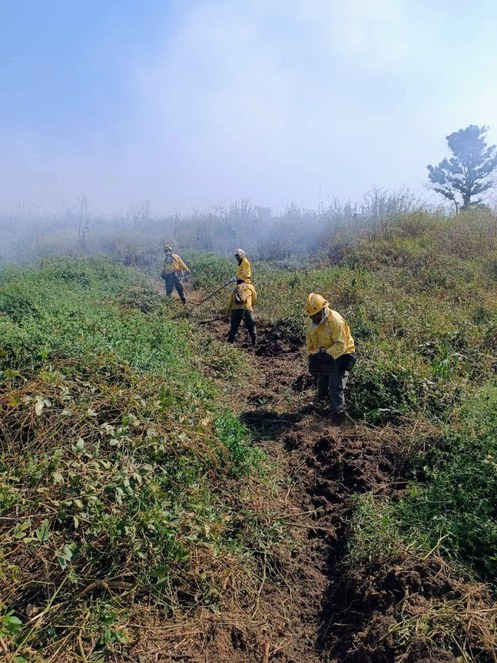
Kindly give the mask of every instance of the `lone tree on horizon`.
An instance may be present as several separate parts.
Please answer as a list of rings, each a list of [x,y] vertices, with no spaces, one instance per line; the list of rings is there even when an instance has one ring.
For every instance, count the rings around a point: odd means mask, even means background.
[[[490,189],[496,183],[489,177],[497,166],[497,149],[495,145],[487,146],[485,135],[489,128],[485,126],[481,127],[471,125],[445,137],[453,156],[449,158],[445,158],[436,166],[428,165],[429,178],[433,185],[433,190],[441,194],[456,205],[456,209],[464,210],[481,202],[481,198],[471,200],[476,196]]]

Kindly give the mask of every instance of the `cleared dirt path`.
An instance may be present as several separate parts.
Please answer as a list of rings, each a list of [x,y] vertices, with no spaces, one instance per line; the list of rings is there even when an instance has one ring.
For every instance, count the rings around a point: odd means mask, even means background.
[[[306,360],[301,347],[284,339],[269,326],[259,325],[259,343],[255,351],[249,346],[245,328],[241,327],[237,341],[238,347],[251,354],[255,370],[245,393],[239,395],[244,403],[241,417],[251,431],[254,443],[265,451],[291,479],[286,496],[289,522],[296,525],[292,532],[297,541],[296,549],[285,570],[288,582],[288,608],[284,615],[284,629],[279,640],[272,644],[270,659],[287,663],[301,661],[368,660],[359,653],[354,659],[354,637],[365,625],[374,610],[371,606],[350,613],[347,595],[350,588],[342,585],[339,564],[345,552],[347,519],[352,507],[351,494],[370,490],[376,494],[389,494],[398,488],[402,462],[398,455],[395,436],[388,431],[377,431],[349,424],[339,427],[330,425],[327,419],[309,411],[306,405],[313,394],[312,383],[305,369]],[[207,326],[206,332],[223,339],[227,331],[227,323],[216,321]],[[265,604],[267,622],[283,619],[278,605]]]

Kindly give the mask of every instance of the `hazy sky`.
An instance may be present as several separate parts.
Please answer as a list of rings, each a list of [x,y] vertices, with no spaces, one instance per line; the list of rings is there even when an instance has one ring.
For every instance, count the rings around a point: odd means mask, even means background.
[[[359,198],[374,186],[396,189],[405,186],[423,193],[428,163],[438,162],[446,153],[445,135],[471,123],[490,125],[490,142],[497,142],[497,2],[493,0],[139,0],[0,0],[0,207],[20,200],[47,207],[73,202],[84,192],[93,211],[122,211],[141,200],[149,199],[155,212],[183,211],[244,198],[279,209],[292,202],[313,208],[334,198]]]

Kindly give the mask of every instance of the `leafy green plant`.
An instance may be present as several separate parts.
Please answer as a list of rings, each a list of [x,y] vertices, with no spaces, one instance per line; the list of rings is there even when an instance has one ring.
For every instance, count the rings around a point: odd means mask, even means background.
[[[22,628],[23,623],[21,619],[16,616],[13,610],[10,610],[3,614],[0,614],[0,638],[12,638],[19,633]]]
[[[228,411],[225,411],[215,419],[214,425],[216,433],[223,444],[231,453],[232,470],[233,474],[246,473],[252,469],[257,469],[258,461],[262,460],[262,453],[254,449],[247,448],[246,441],[248,437],[248,429],[241,423],[239,419]]]

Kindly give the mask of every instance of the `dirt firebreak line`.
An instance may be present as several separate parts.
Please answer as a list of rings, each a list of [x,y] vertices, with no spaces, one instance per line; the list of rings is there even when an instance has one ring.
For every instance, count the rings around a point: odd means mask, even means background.
[[[310,383],[302,374],[305,361],[300,346],[288,342],[267,326],[259,325],[259,343],[254,356],[256,378],[245,398],[248,407],[241,417],[251,431],[255,444],[280,463],[292,481],[288,499],[290,513],[308,514],[299,516],[302,548],[293,561],[294,568],[288,570],[290,577],[299,577],[299,582],[293,590],[292,598],[296,608],[287,627],[287,635],[299,634],[300,642],[293,635],[281,653],[285,661],[334,661],[333,651],[337,646],[337,637],[343,642],[343,631],[337,635],[333,622],[334,614],[329,598],[335,590],[336,568],[346,546],[345,522],[351,508],[350,494],[361,487],[365,490],[389,485],[388,467],[376,476],[377,462],[372,452],[370,462],[361,469],[365,449],[371,446],[354,428],[339,429],[330,425],[327,420],[305,413],[303,399],[310,397],[302,391]],[[214,323],[210,330],[220,339],[224,338],[225,325]],[[242,347],[250,349],[242,340]]]
[[[353,495],[364,493],[391,498],[405,487],[404,477],[406,461],[400,436],[390,429],[379,431],[361,425],[333,426],[325,419],[306,412],[303,401],[311,396],[304,391],[310,384],[302,369],[305,363],[301,348],[281,337],[269,326],[259,325],[259,344],[255,353],[256,377],[245,397],[247,408],[241,417],[251,430],[255,444],[283,466],[292,483],[287,496],[290,513],[299,514],[298,525],[302,534],[301,547],[287,570],[289,577],[299,579],[290,594],[294,607],[282,638],[278,661],[320,663],[336,661],[357,662],[396,661],[408,663],[454,661],[455,657],[428,638],[418,637],[399,645],[392,635],[398,625],[394,616],[399,608],[413,614],[423,608],[429,610],[432,601],[444,600],[447,595],[458,598],[462,594],[449,580],[444,563],[440,558],[391,560],[382,567],[347,572],[343,566],[349,533],[347,524],[353,509]],[[225,338],[225,325],[213,322],[212,331],[219,339]],[[252,352],[243,340],[242,347]]]

